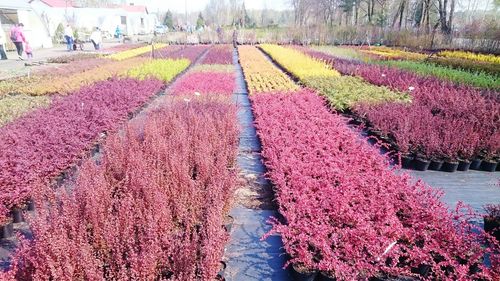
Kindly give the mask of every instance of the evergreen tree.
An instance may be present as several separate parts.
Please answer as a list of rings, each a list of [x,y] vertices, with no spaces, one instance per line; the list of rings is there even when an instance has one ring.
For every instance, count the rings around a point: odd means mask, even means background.
[[[196,24],[196,29],[199,29],[205,25],[205,21],[201,12],[200,12],[198,16],[198,18]]]
[[[168,10],[165,16],[164,23],[164,25],[168,27],[171,31],[174,27],[173,22],[173,16],[171,11],[169,10]]]

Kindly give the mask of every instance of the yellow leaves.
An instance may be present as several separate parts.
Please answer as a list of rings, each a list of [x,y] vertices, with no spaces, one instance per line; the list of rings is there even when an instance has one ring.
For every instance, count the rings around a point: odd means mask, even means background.
[[[276,45],[268,44],[264,44],[260,47],[288,71],[300,80],[310,77],[335,77],[341,75],[335,70],[330,68],[326,63],[316,60],[297,50]]]
[[[37,97],[30,96],[24,95],[6,95],[4,96],[0,96],[0,127],[20,117],[30,111],[42,107],[50,105],[50,98],[45,96]]]
[[[500,56],[497,56],[493,54],[478,54],[470,52],[464,51],[442,51],[438,53],[438,56],[450,58],[457,58],[471,60],[482,62],[498,64],[500,64]]]
[[[310,77],[303,80],[304,84],[309,87],[317,90],[329,100],[330,104],[338,110],[352,109],[356,104],[363,103],[377,104],[396,101],[403,102],[407,102],[411,101],[410,95],[406,93],[400,93],[392,91],[386,87],[370,84],[358,77],[350,76],[343,76],[339,77],[331,77],[327,78],[321,77]]]
[[[276,67],[268,60],[264,56],[256,47],[250,46],[239,46],[238,49],[240,58],[240,62],[246,79],[250,94],[261,92],[293,91],[299,88],[288,76]]]
[[[428,56],[424,54],[413,52],[406,51],[398,49],[391,48],[383,46],[378,47],[374,46],[367,50],[361,50],[361,52],[369,54],[372,54],[384,57],[391,59],[398,59],[419,60],[423,60],[427,58]]]
[[[134,78],[142,79],[151,78],[156,78],[165,82],[169,82],[181,72],[185,70],[191,63],[188,59],[180,59],[176,60],[170,59],[158,59],[143,63],[143,64],[130,70],[125,72],[127,76]]]
[[[19,87],[15,92],[36,96],[56,93],[63,94],[76,90],[83,86],[91,84],[95,82],[105,80],[111,77],[116,76],[131,68],[147,61],[147,58],[135,58],[125,61],[117,61],[105,64],[100,67],[78,73],[65,77],[32,77],[37,81],[33,83],[28,83]]]
[[[107,58],[120,61],[141,55],[145,54],[152,51],[152,45],[142,47],[133,49],[120,52],[107,56]],[[158,49],[167,46],[167,44],[163,44],[157,43],[159,44],[154,44],[154,49]]]

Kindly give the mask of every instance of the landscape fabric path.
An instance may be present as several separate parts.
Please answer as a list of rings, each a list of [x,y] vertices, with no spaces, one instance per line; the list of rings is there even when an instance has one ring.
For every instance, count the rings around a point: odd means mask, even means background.
[[[227,265],[224,276],[226,281],[269,280],[277,281],[286,280],[292,280],[287,270],[283,269],[286,259],[281,238],[277,236],[272,236],[261,242],[261,237],[271,228],[267,221],[271,216],[278,216],[273,200],[272,188],[269,182],[264,177],[265,169],[260,154],[260,143],[253,125],[253,117],[241,67],[238,62],[238,57],[235,49],[234,62],[236,69],[237,88],[232,98],[238,106],[238,117],[241,128],[238,158],[238,164],[241,171],[240,175],[245,184],[237,190],[235,195],[236,201],[230,213],[234,220],[229,243],[226,247],[225,258]]]

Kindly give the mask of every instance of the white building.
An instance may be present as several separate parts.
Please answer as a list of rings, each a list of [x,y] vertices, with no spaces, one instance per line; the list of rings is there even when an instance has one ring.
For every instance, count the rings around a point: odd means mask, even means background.
[[[146,7],[132,4],[126,5],[113,5],[106,8],[83,8],[73,5],[72,1],[60,0],[30,0],[31,6],[40,16],[44,21],[51,36],[54,36],[58,25],[61,24],[66,25],[67,23],[71,24],[74,28],[90,32],[93,28],[98,27],[102,30],[111,34],[115,33],[117,27],[119,26],[123,34],[129,35],[146,34],[152,33],[155,26],[158,22],[157,16],[149,13]]]
[[[14,24],[23,23],[26,39],[29,41],[33,48],[48,48],[52,47],[52,41],[47,28],[39,14],[32,8],[27,0],[0,0],[0,23],[1,27],[9,38],[10,30]],[[14,45],[8,39],[6,46],[8,50],[14,50]]]

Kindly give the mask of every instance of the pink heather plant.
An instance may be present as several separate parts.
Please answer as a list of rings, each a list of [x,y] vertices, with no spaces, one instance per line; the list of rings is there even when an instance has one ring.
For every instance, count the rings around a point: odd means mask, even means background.
[[[238,140],[238,132],[235,106],[230,103],[211,100],[194,100],[188,104],[182,101],[172,103],[127,126],[124,132],[111,134],[104,145],[104,153],[99,165],[88,159],[80,169],[75,183],[70,192],[65,189],[61,190],[57,200],[39,209],[37,216],[30,219],[34,237],[32,241],[23,240],[20,249],[15,256],[11,270],[4,275],[4,279],[19,280],[188,280],[214,280],[228,235],[222,226],[236,183],[237,171],[230,168],[235,165]]]
[[[469,86],[457,85],[432,77],[423,77],[411,72],[385,66],[366,64],[361,62],[337,58],[305,48],[298,48],[311,56],[329,62],[337,70],[345,75],[358,76],[375,85],[386,86],[396,91],[409,92],[412,96],[412,102],[404,107],[393,103],[374,105],[362,105],[354,109],[355,113],[368,119],[374,128],[394,137],[397,144],[402,147],[406,147],[405,140],[397,137],[404,135],[410,144],[410,152],[417,154],[425,154],[431,158],[442,157],[449,160],[465,159],[469,160],[480,154],[490,159],[500,156],[500,133],[497,128],[500,117],[500,94],[492,90],[480,90]],[[435,154],[436,143],[426,144],[423,136],[430,136],[433,142],[441,142],[440,152]],[[427,124],[425,128],[418,125],[422,123]]]
[[[86,150],[90,149],[102,132],[116,129],[122,121],[126,120],[129,114],[142,105],[163,87],[163,82],[156,80],[148,80],[140,81],[132,79],[113,79],[107,81],[99,82],[91,86],[84,87],[72,95],[57,99],[53,103],[49,108],[37,110],[5,126],[0,129],[0,185],[2,189],[0,200],[1,208],[9,209],[36,195],[54,178],[84,155]],[[1,215],[0,222],[4,221],[7,217]]]
[[[183,59],[181,58],[189,59],[193,63],[210,47],[207,45],[185,46],[177,46],[168,46],[164,48],[158,49],[156,56],[159,58]]]
[[[233,47],[230,45],[218,45],[213,47],[212,47],[201,61],[202,64],[233,64]]]
[[[216,94],[231,95],[235,88],[235,76],[231,73],[205,72],[197,72],[193,73],[189,73],[185,75],[178,81],[174,84],[172,92],[174,95],[191,94],[197,93],[204,94]]]
[[[387,159],[378,153],[376,148],[359,139],[357,134],[347,127],[343,118],[328,111],[324,100],[309,90],[303,90],[293,94],[258,94],[251,97],[258,133],[263,145],[263,155],[270,179],[276,187],[276,198],[285,222],[273,221],[273,229],[268,235],[277,233],[281,235],[286,251],[291,257],[290,263],[299,264],[313,270],[328,272],[340,280],[365,280],[374,276],[412,276],[428,280],[494,280],[499,276],[497,267],[488,268],[483,265],[483,257],[489,253],[494,261],[498,261],[499,245],[484,234],[471,234],[472,226],[464,221],[462,215],[452,215],[440,200],[441,194],[420,181],[415,183],[407,174],[396,173],[388,167]],[[422,265],[429,265],[430,271],[426,277],[419,276],[414,270]],[[482,248],[484,238],[490,242],[491,248]]]

